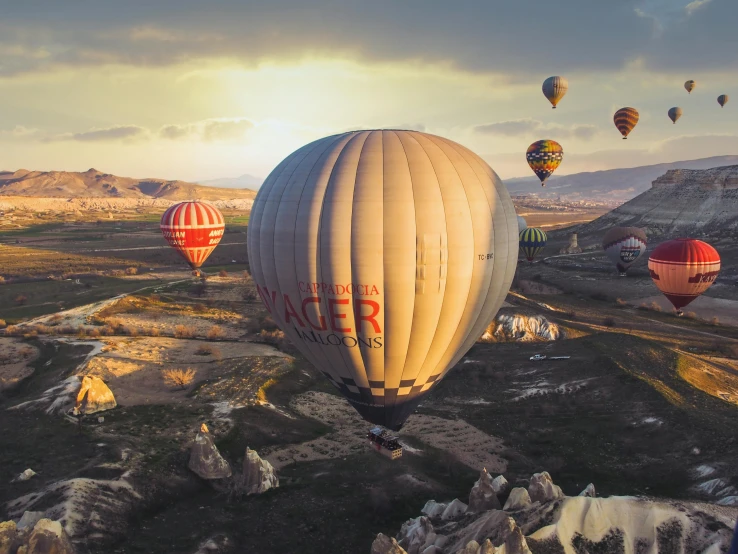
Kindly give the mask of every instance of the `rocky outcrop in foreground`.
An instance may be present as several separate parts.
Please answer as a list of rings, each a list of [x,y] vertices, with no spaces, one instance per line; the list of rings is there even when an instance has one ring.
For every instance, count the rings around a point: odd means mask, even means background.
[[[20,522],[9,521],[0,523],[0,554],[76,554],[71,541],[60,522],[44,518],[36,520],[33,525],[28,525],[23,517]]]
[[[553,341],[564,337],[564,333],[556,324],[549,321],[543,316],[539,315],[514,314],[502,313],[497,315],[496,319],[487,329],[480,340],[484,342],[509,341],[529,342],[538,341]]]
[[[595,498],[594,485],[590,484],[579,496],[566,497],[547,472],[533,474],[527,488],[516,487],[511,490],[503,509],[499,509],[501,499],[495,494],[504,494],[505,486],[497,487],[501,493],[494,493],[495,483],[502,484],[505,478],[492,480],[484,469],[471,491],[469,507],[457,500],[445,504],[429,501],[422,510],[423,515],[405,522],[395,539],[380,533],[372,545],[370,554],[525,554],[640,553],[669,554],[681,552],[727,552],[738,513],[737,509],[708,504],[677,501],[657,501],[631,497]],[[449,512],[450,505],[457,507]],[[498,508],[483,508],[494,505]]]
[[[199,431],[196,436],[195,441],[191,449],[188,468],[202,478],[208,480],[212,480],[228,478],[232,475],[232,470],[228,462],[223,458],[215,445],[212,437],[206,424],[203,423]]]
[[[87,415],[115,408],[117,405],[114,395],[102,379],[96,376],[86,375],[82,377],[81,387],[77,395],[74,411],[75,415],[79,413]]]
[[[245,495],[256,494],[260,494],[268,490],[279,486],[279,481],[273,466],[267,461],[262,459],[256,451],[247,448],[243,464],[243,471],[240,485],[240,489]]]
[[[572,233],[569,238],[569,244],[565,247],[561,248],[559,251],[560,254],[569,254],[582,253],[582,248],[578,244],[578,237],[577,233]]]

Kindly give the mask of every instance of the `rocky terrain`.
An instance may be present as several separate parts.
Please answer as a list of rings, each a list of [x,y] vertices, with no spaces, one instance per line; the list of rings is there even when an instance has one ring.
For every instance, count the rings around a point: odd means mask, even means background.
[[[469,495],[468,503],[455,499],[444,504],[429,500],[420,512],[424,515],[406,521],[395,538],[380,533],[372,545],[371,554],[593,554],[639,554],[714,553],[727,552],[738,516],[738,508],[727,508],[701,503],[648,498],[615,496],[598,498],[593,484],[589,484],[578,496],[565,496],[560,487],[554,484],[548,472],[535,473],[525,485],[510,489],[503,475],[493,479],[484,468]]]
[[[624,168],[592,172],[586,172],[567,175],[554,175],[548,179],[546,188],[541,188],[539,180],[534,177],[519,178],[504,180],[512,195],[534,195],[542,199],[558,199],[612,202],[623,203],[648,190],[652,181],[667,171],[676,169],[699,170],[738,164],[738,156],[718,156],[708,158],[628,168]]]
[[[613,226],[634,226],[646,229],[649,238],[661,236],[669,238],[685,234],[716,235],[724,236],[738,233],[738,165],[701,170],[689,170],[679,169],[671,170],[653,181],[651,188],[628,202],[593,221],[577,228],[580,235],[602,232]]]
[[[111,198],[160,199],[175,201],[191,199],[214,200],[233,199],[252,200],[256,192],[248,189],[221,189],[175,180],[153,179],[139,179],[120,177],[91,168],[84,172],[49,171],[45,172],[21,169],[13,172],[8,171],[0,172],[0,196],[46,198]]]

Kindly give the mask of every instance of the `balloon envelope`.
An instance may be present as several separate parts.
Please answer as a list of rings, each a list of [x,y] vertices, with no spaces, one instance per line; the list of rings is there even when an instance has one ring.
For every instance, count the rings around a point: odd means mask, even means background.
[[[722,107],[727,103],[729,99],[728,95],[724,94],[723,94],[719,96],[718,96],[717,100],[721,107]]]
[[[693,80],[689,80],[684,83],[684,87],[687,91],[689,94],[695,88],[696,84],[697,83]]]
[[[521,216],[517,216],[518,226],[518,231],[519,233],[523,231],[523,230],[527,228],[527,223],[525,219]]]
[[[323,373],[367,421],[398,430],[420,401],[462,357],[492,321],[510,287],[516,267],[517,219],[508,191],[494,172],[482,159],[463,146],[441,137],[414,131],[374,130],[349,132],[320,139],[297,150],[276,166],[259,190],[252,209],[248,232],[249,261],[257,291],[272,317],[303,355]]]
[[[616,111],[614,115],[614,123],[625,139],[637,124],[639,119],[639,113],[635,108],[629,107],[625,107]]]
[[[678,310],[687,305],[709,288],[716,279],[720,269],[720,257],[716,250],[710,245],[700,240],[685,238],[680,238],[660,244],[650,255],[648,265],[651,276],[657,287],[674,306]]]
[[[531,261],[545,248],[547,240],[547,235],[541,228],[527,228],[519,234],[519,247],[529,262]]]
[[[672,121],[674,123],[682,116],[683,112],[682,108],[678,107],[673,107],[668,110],[668,115],[669,117]]]
[[[528,147],[526,154],[526,159],[530,167],[541,181],[542,185],[545,186],[545,180],[556,170],[563,160],[563,149],[560,144],[555,141],[543,139],[535,142]]]
[[[188,263],[193,270],[198,269],[205,261],[219,243],[223,235],[225,227],[224,219],[220,211],[214,206],[208,203],[199,201],[185,201],[172,206],[166,210],[161,219],[160,228],[169,245],[176,249],[179,253]]]
[[[557,104],[565,95],[568,89],[568,82],[566,78],[559,76],[553,76],[548,78],[543,82],[542,89],[544,95],[551,103],[553,108],[556,108]]]
[[[628,268],[636,262],[645,253],[647,246],[647,241],[645,233],[642,229],[634,227],[615,227],[606,232],[603,238],[603,248],[608,258],[615,264],[621,275],[625,275]]]

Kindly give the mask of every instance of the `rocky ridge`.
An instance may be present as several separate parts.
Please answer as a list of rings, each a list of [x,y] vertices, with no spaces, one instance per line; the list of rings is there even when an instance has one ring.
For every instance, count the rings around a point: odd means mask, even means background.
[[[566,497],[547,472],[533,474],[527,488],[515,487],[510,492],[503,509],[499,508],[501,498],[490,499],[497,478],[493,480],[484,469],[473,488],[468,506],[456,499],[445,505],[430,500],[423,508],[420,516],[405,522],[395,538],[379,534],[372,545],[370,554],[558,554],[650,552],[660,554],[683,552],[725,552],[729,546],[738,513],[737,509],[701,503],[619,496],[597,499],[592,483],[576,497]],[[498,494],[504,495],[504,486]]]

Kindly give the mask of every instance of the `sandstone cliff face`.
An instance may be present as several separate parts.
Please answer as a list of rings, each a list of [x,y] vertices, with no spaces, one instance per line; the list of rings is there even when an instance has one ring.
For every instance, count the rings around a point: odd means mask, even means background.
[[[725,233],[738,231],[738,166],[728,166],[706,170],[672,170],[652,182],[652,188],[612,211],[578,229],[579,235],[602,232],[614,226],[632,226],[644,228],[649,237],[708,234],[715,232]]]

